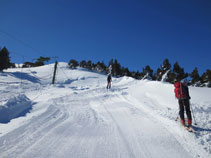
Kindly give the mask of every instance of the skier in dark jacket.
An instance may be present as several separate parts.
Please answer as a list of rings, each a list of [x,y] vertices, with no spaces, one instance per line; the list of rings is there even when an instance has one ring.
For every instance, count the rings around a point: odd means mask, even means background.
[[[183,80],[185,81],[175,83],[174,85],[175,87],[175,94],[178,100],[179,106],[179,113],[181,121],[181,124],[184,125],[185,125],[184,112],[185,109],[186,113],[188,120],[188,126],[191,127],[192,123],[192,118],[190,108],[190,103],[189,101],[191,98],[189,94],[189,90],[187,85],[187,81]]]
[[[112,82],[111,74],[109,74],[107,78],[107,89],[110,89],[111,87],[111,80]]]

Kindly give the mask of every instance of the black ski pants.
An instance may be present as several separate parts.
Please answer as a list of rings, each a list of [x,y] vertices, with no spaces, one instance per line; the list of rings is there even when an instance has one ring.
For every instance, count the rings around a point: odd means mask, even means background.
[[[184,120],[184,111],[185,109],[188,120],[192,120],[190,108],[190,104],[189,99],[182,99],[184,100],[179,99],[179,111],[180,119],[183,120]]]
[[[110,89],[111,87],[111,82],[108,82],[107,85],[107,89]]]

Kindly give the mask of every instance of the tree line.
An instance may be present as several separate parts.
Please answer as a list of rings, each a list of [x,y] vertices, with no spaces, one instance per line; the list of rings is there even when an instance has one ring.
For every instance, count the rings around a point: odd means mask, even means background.
[[[79,66],[88,69],[92,71],[95,71],[103,73],[108,73],[108,68],[111,64],[112,68],[111,72],[112,76],[118,77],[127,76],[132,77],[136,79],[146,79],[156,81],[162,81],[172,83],[172,84],[183,79],[188,78],[188,81],[189,85],[200,87],[207,86],[207,87],[211,87],[211,70],[207,69],[200,77],[197,67],[190,73],[186,73],[182,67],[181,67],[177,61],[172,67],[168,59],[165,59],[162,64],[156,71],[152,70],[150,66],[148,65],[147,65],[143,68],[141,72],[139,71],[131,71],[126,67],[121,66],[121,64],[116,60],[118,59],[111,59],[108,64],[109,65],[106,65],[102,62],[92,63],[92,61],[91,60],[87,61],[83,60],[79,62],[73,59],[71,59],[68,64],[71,69],[75,69]]]
[[[188,81],[189,85],[200,87],[211,87],[211,69],[207,69],[200,77],[197,67],[195,67],[191,73],[188,73],[183,70],[185,69],[181,67],[178,62],[175,62],[172,67],[168,59],[165,59],[162,64],[156,71],[152,70],[150,66],[146,65],[142,70],[143,71],[131,71],[126,67],[121,66],[121,64],[116,60],[118,59],[111,59],[107,65],[103,62],[98,61],[97,63],[93,63],[91,60],[85,61],[87,60],[83,60],[79,62],[75,59],[71,59],[68,63],[68,67],[71,69],[75,69],[79,66],[83,68],[85,68],[91,71],[95,71],[101,73],[107,74],[109,72],[108,67],[111,66],[112,68],[111,74],[115,77],[129,76],[130,77],[141,80],[142,79],[146,79],[156,81],[162,81],[172,83],[172,84],[183,79],[188,78]],[[6,47],[3,47],[0,51],[0,71],[3,71],[4,69],[11,68],[15,68],[15,64],[10,62],[9,52]],[[24,68],[29,67],[34,67],[41,66],[45,64],[45,62],[47,62],[51,59],[48,57],[44,57],[40,56],[34,63],[32,62],[25,62],[22,67]]]

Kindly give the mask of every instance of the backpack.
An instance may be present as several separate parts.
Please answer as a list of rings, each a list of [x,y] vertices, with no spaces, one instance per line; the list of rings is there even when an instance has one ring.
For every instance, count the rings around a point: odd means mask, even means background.
[[[186,95],[184,89],[183,85],[184,86],[181,82],[177,82],[174,84],[175,90],[174,88],[175,95],[177,99],[185,99]]]

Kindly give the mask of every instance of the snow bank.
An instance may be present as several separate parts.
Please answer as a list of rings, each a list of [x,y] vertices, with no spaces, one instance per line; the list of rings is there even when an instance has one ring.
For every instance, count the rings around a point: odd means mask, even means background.
[[[24,116],[32,107],[32,101],[23,94],[21,94],[17,96],[13,96],[2,106],[0,106],[0,123],[6,123],[10,122],[11,119],[16,118],[22,116]]]

